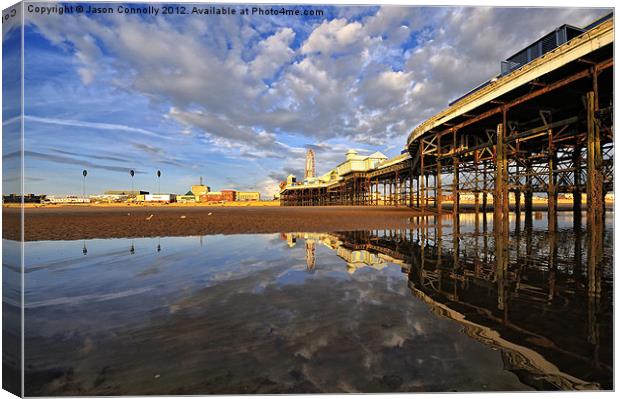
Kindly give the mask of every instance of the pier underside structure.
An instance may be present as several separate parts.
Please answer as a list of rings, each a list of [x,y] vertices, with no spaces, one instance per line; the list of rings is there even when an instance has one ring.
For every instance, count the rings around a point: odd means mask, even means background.
[[[287,206],[346,205],[402,205],[433,213],[458,212],[461,207],[460,199],[466,196],[476,212],[494,211],[497,215],[506,214],[511,210],[531,216],[534,196],[538,194],[547,198],[550,224],[554,228],[559,194],[572,194],[574,212],[582,212],[582,193],[587,200],[588,214],[603,216],[605,193],[613,191],[613,17],[567,42],[462,98],[440,113],[421,124],[408,137],[406,148],[409,153],[381,163],[374,169],[344,174],[334,181],[313,185],[286,186],[281,192],[281,204]]]

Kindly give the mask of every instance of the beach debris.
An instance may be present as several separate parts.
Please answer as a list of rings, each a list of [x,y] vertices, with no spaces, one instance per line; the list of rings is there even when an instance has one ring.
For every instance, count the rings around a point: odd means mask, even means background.
[[[212,214],[212,212],[210,212],[209,211],[208,216],[211,216]]]
[[[179,217],[182,219],[186,219],[186,217],[187,216],[183,215]]]
[[[154,375],[155,380],[156,379],[159,379],[161,377],[160,374],[158,374]]]
[[[152,213],[150,216],[145,219],[148,221],[150,221],[154,215]]]

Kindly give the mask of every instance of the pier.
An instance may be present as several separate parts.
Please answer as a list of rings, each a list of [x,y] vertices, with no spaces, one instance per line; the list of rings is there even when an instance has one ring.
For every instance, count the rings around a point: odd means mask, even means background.
[[[356,154],[347,154],[347,160],[322,176],[298,182],[292,176],[281,185],[280,200],[282,206],[372,205],[406,206],[427,213],[460,212],[462,195],[473,196],[474,212],[494,211],[497,220],[508,215],[510,208],[509,198],[514,198],[514,213],[531,218],[534,196],[538,194],[547,198],[550,229],[554,229],[558,208],[558,194],[570,194],[573,199],[572,209],[577,215],[582,209],[582,194],[587,200],[587,212],[598,222],[605,213],[604,196],[613,190],[613,18],[609,16],[581,29],[565,25],[527,47],[502,63],[502,73],[453,102],[449,107],[416,127],[407,138],[406,149],[397,157],[389,159],[379,152],[365,158]]]
[[[430,304],[435,311],[464,323],[468,331],[484,332],[481,323],[510,341],[531,348],[557,363],[570,364],[570,373],[596,379],[611,373],[611,362],[602,359],[601,347],[609,347],[609,338],[600,333],[611,329],[600,327],[601,317],[608,321],[609,310],[601,275],[606,272],[605,235],[605,195],[613,191],[614,136],[613,131],[613,18],[609,16],[582,29],[564,25],[502,62],[502,73],[451,103],[446,109],[420,124],[409,134],[404,152],[391,160],[377,152],[366,159],[349,153],[346,161],[318,179],[296,183],[292,177],[281,188],[281,206],[333,205],[398,206],[412,208],[412,230],[386,240],[382,234],[342,239],[344,247],[389,255],[391,259],[404,259],[412,267],[407,271],[412,292]],[[580,319],[584,327],[579,346],[531,328],[529,316],[538,313],[550,332],[559,326],[572,327],[564,321]],[[572,199],[569,210],[575,224],[570,236],[558,229],[559,196]],[[538,380],[540,389],[593,388],[557,372],[557,381]],[[532,234],[536,208],[534,198],[545,199],[545,232]],[[508,363],[533,364],[523,350],[512,351]],[[461,232],[463,217],[474,218],[475,232]],[[445,217],[451,220],[451,234],[442,233]],[[547,312],[558,300],[566,302],[554,312]],[[595,359],[580,370],[580,359]],[[500,345],[496,340],[485,337],[483,342]],[[585,209],[585,228],[582,232],[582,213]],[[569,272],[567,262],[575,263]],[[572,261],[562,257],[568,253]]]

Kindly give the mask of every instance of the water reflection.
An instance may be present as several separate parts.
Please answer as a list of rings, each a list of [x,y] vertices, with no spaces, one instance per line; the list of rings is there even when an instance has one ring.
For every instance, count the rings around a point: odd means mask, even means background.
[[[168,394],[325,392],[459,391],[544,389],[612,389],[612,226],[610,221],[601,235],[602,256],[596,270],[588,269],[590,242],[582,221],[560,213],[556,232],[548,232],[544,213],[529,220],[511,218],[504,255],[499,257],[492,215],[461,215],[458,224],[451,217],[411,219],[410,229],[330,233],[150,238],[127,240],[90,240],[86,242],[32,242],[26,244],[26,391],[27,395]]]
[[[499,256],[498,238],[489,227],[493,222],[493,215],[460,214],[458,223],[454,223],[452,215],[411,219],[412,228],[405,230],[386,230],[322,234],[294,233],[283,235],[290,243],[302,238],[307,242],[319,243],[334,250],[346,263],[350,274],[362,267],[381,269],[391,263],[401,265],[408,277],[409,287],[414,295],[432,306],[433,311],[461,323],[468,334],[490,345],[502,349],[506,368],[518,374],[522,381],[538,389],[596,389],[612,387],[613,319],[613,271],[612,267],[613,235],[611,222],[601,231],[603,236],[600,242],[602,258],[594,267],[587,267],[592,262],[582,248],[590,246],[591,239],[584,229],[585,219],[573,218],[571,214],[561,214],[555,231],[547,229],[546,214],[537,211],[532,221],[511,215],[504,258]]]

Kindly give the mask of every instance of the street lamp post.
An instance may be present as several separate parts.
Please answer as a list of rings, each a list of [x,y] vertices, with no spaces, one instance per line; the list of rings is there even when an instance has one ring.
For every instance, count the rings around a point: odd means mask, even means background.
[[[84,169],[82,173],[83,177],[83,198],[87,197],[85,195],[85,182],[87,174],[87,170]]]
[[[133,180],[135,172],[132,168],[129,173],[131,177],[131,195],[133,195],[134,187],[134,180]]]
[[[161,171],[159,170],[157,171],[158,185],[158,194],[161,194],[160,183]]]

